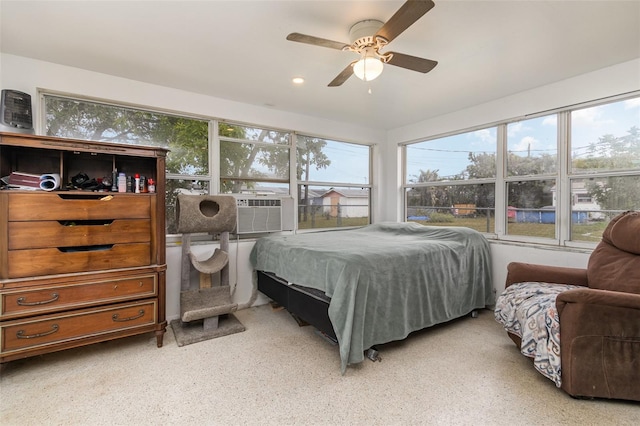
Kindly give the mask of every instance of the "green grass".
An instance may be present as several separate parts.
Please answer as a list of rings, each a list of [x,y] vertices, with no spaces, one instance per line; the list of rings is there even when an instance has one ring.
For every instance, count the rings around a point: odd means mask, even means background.
[[[601,222],[597,222],[585,224],[580,224],[572,226],[572,234],[571,239],[575,241],[600,242],[602,234],[608,223],[606,220]]]
[[[527,223],[521,223],[509,222],[507,230],[508,234],[544,238],[555,239],[555,224]],[[445,223],[426,221],[416,221],[424,225],[439,226],[448,226],[448,225],[469,227],[483,233],[495,233],[494,220],[492,219],[487,223],[487,217],[454,217],[453,223]],[[573,224],[571,239],[572,241],[593,242],[599,242],[603,232],[607,225],[606,221],[583,224]]]
[[[462,226],[471,228],[484,233],[495,233],[494,219],[487,221],[487,217],[455,217],[451,215],[447,215],[446,221],[441,218],[436,221],[414,221],[418,223],[429,226]],[[315,220],[312,227],[312,221],[310,215],[306,221],[301,221],[297,224],[299,229],[315,229],[360,226],[364,226],[368,224],[368,218],[342,218],[340,226],[336,217],[328,218],[322,215],[316,215]],[[509,222],[507,230],[509,235],[517,235],[551,239],[555,239],[555,224],[521,223]],[[576,224],[572,226],[572,232],[571,239],[574,241],[589,242],[599,242],[606,227],[607,221],[582,224]]]
[[[308,216],[307,221],[303,221],[301,215],[298,225],[298,229],[313,229],[332,228],[341,227],[364,226],[369,224],[369,217],[347,218],[342,218],[339,225],[337,218],[333,217],[328,218],[322,215],[318,214],[313,221],[310,215]]]

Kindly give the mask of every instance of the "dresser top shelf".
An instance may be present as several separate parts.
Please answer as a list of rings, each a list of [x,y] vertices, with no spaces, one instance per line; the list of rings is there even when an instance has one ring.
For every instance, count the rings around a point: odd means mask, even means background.
[[[10,146],[51,149],[62,151],[97,153],[119,155],[143,157],[164,157],[169,150],[163,147],[125,144],[99,141],[90,141],[74,139],[68,139],[36,135],[10,133],[0,132],[0,146]]]

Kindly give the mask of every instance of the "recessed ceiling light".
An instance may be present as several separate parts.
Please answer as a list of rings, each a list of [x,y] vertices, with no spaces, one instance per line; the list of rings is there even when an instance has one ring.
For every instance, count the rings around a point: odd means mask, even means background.
[[[292,80],[293,83],[299,85],[304,83],[304,78],[300,77],[294,77]]]

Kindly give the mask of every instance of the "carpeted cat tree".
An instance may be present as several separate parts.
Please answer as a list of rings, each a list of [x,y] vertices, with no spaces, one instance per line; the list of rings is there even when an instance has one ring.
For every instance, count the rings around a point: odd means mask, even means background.
[[[229,233],[235,229],[237,217],[236,199],[232,196],[215,196],[179,194],[176,203],[176,219],[178,231],[182,236],[181,291],[180,300],[181,318],[171,322],[178,346],[182,346],[243,331],[245,327],[232,315],[238,308],[238,304],[232,302],[229,281]],[[191,251],[191,234],[201,232],[220,235],[220,249],[216,248],[208,259],[199,260]],[[199,283],[191,284],[192,267],[199,272]]]

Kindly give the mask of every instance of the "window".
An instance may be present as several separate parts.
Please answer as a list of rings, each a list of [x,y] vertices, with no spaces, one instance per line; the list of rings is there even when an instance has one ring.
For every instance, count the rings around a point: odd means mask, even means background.
[[[553,114],[499,124],[496,128],[465,133],[404,145],[406,219],[432,225],[450,225],[466,226],[485,232],[496,232],[497,237],[530,241],[554,241],[560,244],[594,243],[600,240],[609,219],[623,211],[640,209],[640,97],[619,97],[608,102],[561,110]],[[490,215],[498,208],[506,221],[494,227]],[[499,149],[481,148],[481,141],[490,142]],[[496,161],[496,153],[504,153],[504,160]]]
[[[405,219],[427,225],[445,225],[466,226],[482,232],[494,232],[495,222],[495,190],[497,139],[497,128],[493,127],[410,144],[404,147],[405,177]]]
[[[220,193],[250,193],[284,195],[289,195],[291,132],[260,128],[230,123],[220,122],[218,126],[218,134],[220,142]]]
[[[583,193],[576,193],[575,196],[575,204],[589,204],[593,203],[593,198],[590,196]]]
[[[180,190],[208,191],[210,171],[208,152],[208,121],[98,102],[75,99],[47,94],[43,94],[45,117],[44,133],[50,136],[166,147],[170,149],[166,161],[167,183],[166,187],[167,221],[167,233],[175,233],[175,199]],[[127,173],[135,173],[135,170],[118,170]]]
[[[46,117],[45,128],[46,135],[72,138],[167,147],[171,150],[167,155],[166,166],[167,181],[166,190],[166,228],[168,235],[177,233],[175,221],[175,204],[178,193],[201,194],[255,192],[289,195],[289,157],[291,141],[291,133],[236,124],[186,117],[93,101],[74,99],[45,93],[42,97]],[[219,155],[211,156],[210,126],[218,126]],[[212,179],[219,166],[219,189]]]
[[[572,198],[571,209],[571,239],[577,241],[598,241],[609,219],[623,211],[640,208],[640,97],[571,111],[570,185]]]
[[[124,106],[98,101],[71,98],[43,92],[41,96],[44,128],[47,135],[71,138],[168,147],[170,151],[166,163],[167,183],[166,188],[167,212],[166,230],[168,234],[176,234],[175,205],[178,193],[203,194],[217,194],[248,193],[261,195],[292,196],[291,184],[296,184],[298,193],[301,229],[352,226],[369,224],[371,199],[371,146],[306,136],[296,136],[293,131],[272,129],[220,120],[188,117]],[[297,147],[293,159],[292,150],[295,142]]]
[[[371,188],[370,181],[371,147],[369,146],[331,140],[311,136],[297,135],[296,139],[298,218],[298,229],[357,226],[370,224],[370,198]]]
[[[507,218],[506,233],[510,235],[520,235],[541,238],[556,239],[556,229],[557,201],[555,195],[557,189],[556,178],[558,167],[558,158],[557,154],[558,138],[557,115],[555,114],[506,124],[506,170]]]

